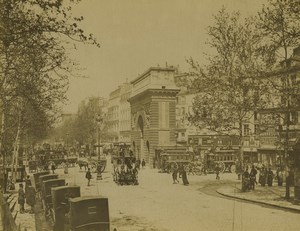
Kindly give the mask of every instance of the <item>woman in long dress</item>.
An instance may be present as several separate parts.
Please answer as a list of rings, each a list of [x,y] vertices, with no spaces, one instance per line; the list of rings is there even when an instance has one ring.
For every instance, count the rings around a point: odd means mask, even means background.
[[[185,185],[189,185],[188,179],[187,178],[187,174],[184,168],[182,170],[182,175],[181,173],[183,184]]]

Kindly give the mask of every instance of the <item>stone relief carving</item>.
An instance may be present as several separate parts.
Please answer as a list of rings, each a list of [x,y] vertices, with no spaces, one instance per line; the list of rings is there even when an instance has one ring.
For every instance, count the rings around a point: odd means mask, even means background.
[[[132,120],[131,125],[132,129],[135,129],[137,121],[137,113],[132,113]]]
[[[145,125],[148,129],[150,126],[150,104],[149,104],[144,106],[144,110],[142,111],[144,111]]]

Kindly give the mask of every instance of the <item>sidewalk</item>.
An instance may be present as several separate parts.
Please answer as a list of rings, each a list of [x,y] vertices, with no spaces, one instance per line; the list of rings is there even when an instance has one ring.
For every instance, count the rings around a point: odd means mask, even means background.
[[[269,187],[267,186],[263,187],[258,184],[253,192],[253,190],[246,192],[241,192],[241,183],[239,183],[234,186],[225,186],[218,189],[217,192],[222,195],[228,197],[240,199],[251,202],[259,203],[289,210],[300,213],[300,204],[295,202],[293,199],[294,195],[294,189],[292,186],[290,189],[290,194],[291,198],[289,201],[285,200],[285,186],[279,187],[281,186],[275,186]]]

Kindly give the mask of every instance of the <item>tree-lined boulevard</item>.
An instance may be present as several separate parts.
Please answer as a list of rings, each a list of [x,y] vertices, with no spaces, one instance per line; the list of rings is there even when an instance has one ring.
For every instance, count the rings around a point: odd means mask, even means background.
[[[172,55],[181,55],[187,67],[182,69],[166,60],[165,67],[152,67],[128,81],[127,76],[124,84],[111,89],[108,100],[101,92],[105,92],[109,82],[117,77],[108,75],[100,84],[95,82],[99,89],[97,97],[89,93],[89,89],[79,86],[78,96],[85,91],[76,114],[63,112],[66,104],[74,99],[67,97],[72,80],[85,79],[84,67],[74,59],[82,46],[90,46],[100,53],[110,51],[106,58],[117,57],[109,43],[102,43],[103,36],[96,37],[93,33],[103,23],[85,21],[85,16],[77,13],[79,4],[88,4],[80,0],[0,0],[0,182],[1,222],[5,230],[16,230],[18,225],[20,230],[70,230],[93,229],[125,231],[146,230],[178,231],[193,230],[284,230],[291,231],[300,229],[299,214],[300,184],[300,0],[267,0],[251,15],[220,5],[212,14],[210,23],[205,25],[205,43],[193,43],[193,50],[202,51],[197,58],[174,46]],[[129,52],[123,55],[130,61],[130,54],[141,51],[128,45],[138,37],[130,33],[133,25],[128,25],[129,40],[122,28],[117,8],[108,12],[113,16],[106,19],[109,27],[100,31],[106,36],[112,36],[111,32],[118,32],[118,39]],[[132,18],[136,21],[145,20],[144,31],[149,36],[158,33],[152,42],[161,37],[149,4],[143,3],[154,19],[144,17],[135,2],[128,1],[128,6],[132,6]],[[188,43],[192,40],[179,36],[181,26],[196,30],[199,21],[196,16],[185,21],[179,16],[178,30],[172,39]],[[174,10],[179,3],[174,3],[161,17],[162,22],[178,12]],[[106,216],[98,214],[108,200],[109,206]],[[190,2],[196,8],[206,8],[205,3]],[[107,15],[104,11],[109,4],[103,2],[103,8],[99,9],[99,14]],[[155,44],[142,44],[149,50],[155,50]],[[157,60],[164,54],[169,52],[160,49],[157,53]],[[56,197],[51,188],[62,186]],[[141,60],[149,54],[145,52],[138,56]],[[139,44],[145,41],[140,33]],[[40,175],[41,171],[46,176],[44,181]],[[173,41],[159,41],[167,45]],[[88,182],[92,170],[91,187]],[[85,210],[82,216],[76,211]],[[161,2],[154,7],[164,7]],[[181,177],[176,184],[177,173]],[[169,25],[163,25],[166,31]]]

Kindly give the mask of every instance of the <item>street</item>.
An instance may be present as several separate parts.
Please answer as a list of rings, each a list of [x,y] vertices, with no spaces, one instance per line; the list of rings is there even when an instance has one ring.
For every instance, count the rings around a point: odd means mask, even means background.
[[[81,191],[82,196],[94,195],[98,195],[109,198],[109,205],[111,224],[111,230],[116,227],[118,231],[132,230],[159,230],[164,231],[213,230],[273,230],[287,230],[291,231],[300,229],[299,214],[270,207],[263,206],[225,198],[218,195],[215,191],[219,186],[238,183],[235,174],[222,174],[220,181],[215,180],[215,174],[204,176],[188,175],[190,186],[184,186],[181,181],[179,184],[172,184],[172,175],[164,173],[160,173],[155,169],[141,169],[139,173],[139,186],[119,186],[113,181],[110,162],[108,159],[108,165],[103,175],[103,180],[96,180],[96,174],[93,175],[90,188],[87,185],[84,169],[79,171],[79,167],[69,168],[69,174],[65,176],[69,185],[76,184],[82,186]]]

